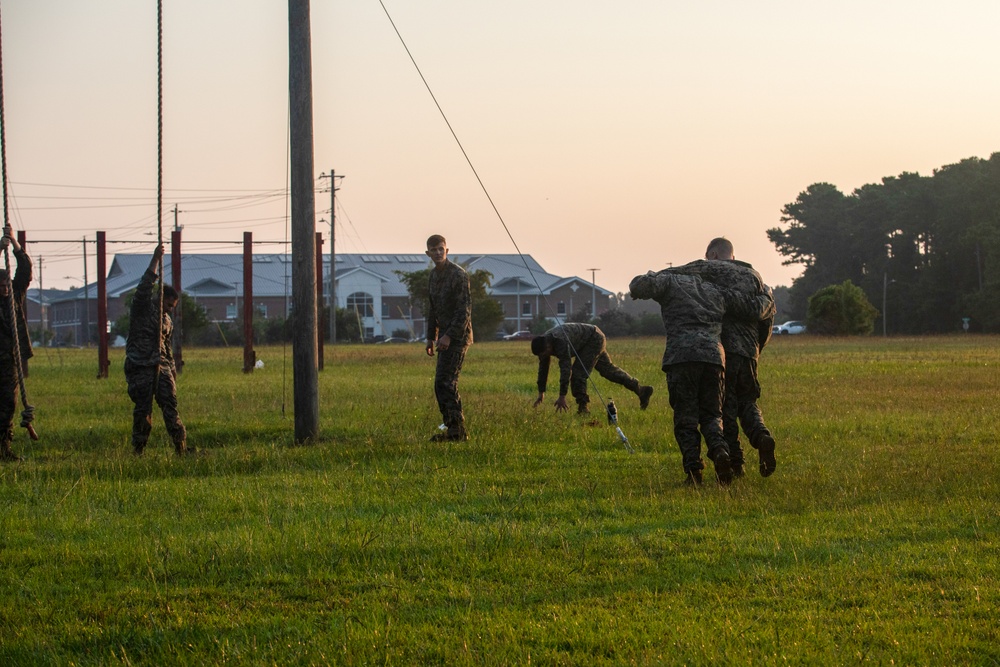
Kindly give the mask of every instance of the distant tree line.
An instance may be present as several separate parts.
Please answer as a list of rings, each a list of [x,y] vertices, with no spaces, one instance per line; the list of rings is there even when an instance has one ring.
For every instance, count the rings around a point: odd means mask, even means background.
[[[781,225],[766,232],[787,264],[802,264],[805,272],[790,286],[785,312],[798,319],[805,317],[809,298],[823,288],[851,281],[879,311],[874,332],[896,334],[940,333],[962,330],[963,318],[968,318],[970,331],[1000,332],[1000,153],[995,153],[987,160],[972,158],[935,170],[932,177],[909,173],[883,178],[881,184],[868,184],[847,195],[828,183],[814,183],[782,209]]]

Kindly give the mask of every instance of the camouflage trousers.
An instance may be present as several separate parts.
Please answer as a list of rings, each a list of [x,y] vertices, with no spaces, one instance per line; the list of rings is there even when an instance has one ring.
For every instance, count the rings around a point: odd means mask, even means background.
[[[13,440],[14,428],[13,423],[17,410],[17,404],[18,390],[12,355],[0,355],[0,451],[8,451]]]
[[[741,467],[744,463],[744,454],[740,442],[739,433],[740,425],[753,447],[763,435],[770,435],[757,402],[761,393],[757,375],[757,361],[743,355],[726,354],[725,393],[722,416],[723,432],[730,454],[732,465]]]
[[[606,336],[595,330],[594,335],[575,349],[575,356],[570,384],[571,392],[578,405],[582,408],[586,408],[590,400],[587,391],[588,380],[591,372],[595,370],[603,377],[611,382],[621,385],[633,392],[638,392],[639,382],[625,371],[614,364],[606,350]]]
[[[132,437],[132,445],[137,452],[141,452],[148,441],[152,426],[152,410],[154,398],[161,409],[165,426],[175,447],[179,449],[186,441],[186,430],[178,414],[175,378],[173,370],[154,366],[140,366],[126,359],[125,372],[129,396],[134,403]]]
[[[435,394],[440,412],[450,435],[454,435],[464,431],[464,416],[461,399],[458,389],[459,378],[468,346],[451,346],[446,350],[438,351],[434,385]]]
[[[685,473],[704,470],[704,464],[701,458],[701,437],[705,439],[708,455],[713,461],[720,452],[728,453],[722,427],[722,407],[724,387],[724,369],[720,366],[698,361],[668,365],[665,369],[670,403],[673,413],[674,435],[680,449]]]

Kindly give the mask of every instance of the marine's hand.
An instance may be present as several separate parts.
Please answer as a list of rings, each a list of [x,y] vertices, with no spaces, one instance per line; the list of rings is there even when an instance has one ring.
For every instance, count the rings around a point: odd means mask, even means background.
[[[445,351],[449,349],[451,340],[449,335],[445,334],[445,335],[440,336],[437,342],[437,347],[438,351]]]
[[[537,399],[533,402],[533,407],[537,408],[543,401],[544,397],[544,393],[539,393]]]
[[[555,402],[554,404],[557,412],[562,412],[567,411],[569,407],[567,403],[565,395],[561,395]]]
[[[434,355],[434,343],[432,340],[428,340],[426,346],[426,353],[429,357]]]

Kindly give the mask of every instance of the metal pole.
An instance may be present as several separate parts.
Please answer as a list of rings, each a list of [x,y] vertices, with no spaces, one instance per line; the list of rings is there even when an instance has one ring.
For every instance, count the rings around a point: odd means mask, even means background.
[[[592,272],[592,319],[596,319],[596,276],[595,278],[596,271],[601,270],[598,268],[587,269]]]
[[[289,0],[289,87],[292,259],[293,341],[294,440],[298,445],[314,441],[319,434],[317,335],[315,278],[315,221],[311,49],[309,0]]]
[[[84,294],[84,311],[82,320],[83,334],[83,344],[89,347],[90,343],[89,326],[89,290],[86,247],[87,243],[85,236],[83,242]]]

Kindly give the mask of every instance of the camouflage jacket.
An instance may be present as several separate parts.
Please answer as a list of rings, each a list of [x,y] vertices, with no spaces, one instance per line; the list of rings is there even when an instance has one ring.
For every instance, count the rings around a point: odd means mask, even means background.
[[[682,266],[666,269],[667,272],[698,276],[716,286],[730,288],[747,297],[765,295],[771,298],[772,307],[768,309],[763,319],[749,318],[740,318],[728,312],[724,316],[721,337],[721,341],[727,354],[737,354],[753,359],[757,359],[759,352],[769,340],[775,312],[769,288],[764,285],[760,276],[750,264],[736,260],[699,260]]]
[[[173,321],[169,313],[164,312],[161,323],[159,296],[154,297],[153,290],[157,277],[155,272],[147,270],[143,275],[138,285],[131,304],[130,313],[129,333],[126,343],[126,359],[139,366],[155,366],[159,364],[162,369],[173,370],[174,364],[172,349]]]
[[[473,343],[471,316],[471,306],[470,283],[468,275],[464,269],[451,261],[447,261],[439,268],[435,267],[430,272],[428,283],[428,312],[426,317],[427,341],[435,341],[439,336],[448,335],[454,343],[467,346]]]
[[[661,305],[661,314],[666,330],[666,347],[662,362],[663,369],[670,365],[687,362],[699,362],[725,366],[725,354],[721,341],[723,316],[728,312],[735,317],[760,320],[773,306],[773,300],[767,295],[749,297],[731,289],[718,287],[695,276],[664,272],[650,273],[633,278],[630,285],[632,299],[653,299]]]
[[[543,334],[552,346],[552,355],[558,359],[560,374],[559,395],[563,396],[567,394],[572,374],[573,356],[585,345],[596,338],[604,339],[604,335],[599,328],[594,325],[583,323],[567,323],[548,330]],[[540,356],[537,381],[537,386],[539,393],[545,393],[546,389],[551,356]]]
[[[13,253],[16,260],[16,267],[14,277],[11,283],[11,292],[13,301],[20,355],[23,362],[32,357],[33,353],[25,315],[25,305],[26,293],[32,279],[32,262],[23,249]],[[0,300],[0,353],[7,355],[12,355],[14,342],[13,334],[14,330],[11,326],[10,300]]]

